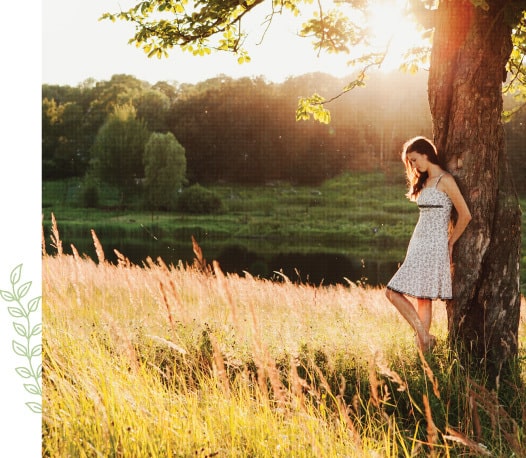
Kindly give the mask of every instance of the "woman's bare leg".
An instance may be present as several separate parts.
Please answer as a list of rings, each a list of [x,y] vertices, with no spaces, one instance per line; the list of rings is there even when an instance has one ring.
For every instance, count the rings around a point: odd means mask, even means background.
[[[418,308],[417,312],[419,317],[426,329],[428,334],[431,326],[432,316],[432,301],[429,299],[422,299],[418,298],[417,301]]]
[[[429,342],[426,347],[420,342],[421,348],[431,350],[435,346],[436,342],[436,338],[429,333],[431,325],[432,319],[432,301],[429,299],[425,299],[417,298],[417,312],[423,324],[427,331],[430,338]]]
[[[386,296],[389,300],[412,327],[416,331],[421,349],[426,350],[428,349],[431,343],[431,338],[427,324],[422,321],[417,311],[409,300],[402,294],[386,288]]]

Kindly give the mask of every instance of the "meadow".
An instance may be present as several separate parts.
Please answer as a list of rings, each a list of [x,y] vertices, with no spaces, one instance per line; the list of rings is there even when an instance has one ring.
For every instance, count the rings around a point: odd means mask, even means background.
[[[404,198],[405,191],[403,177],[387,180],[383,173],[345,173],[316,186],[294,186],[288,183],[271,183],[266,186],[247,186],[223,184],[206,186],[220,197],[224,207],[219,211],[208,215],[174,212],[152,212],[142,209],[139,201],[128,203],[124,209],[118,205],[118,193],[106,186],[101,186],[101,208],[84,208],[79,204],[82,187],[81,181],[76,179],[43,182],[43,207],[46,231],[51,227],[51,212],[55,215],[59,223],[64,240],[82,236],[90,239],[89,230],[94,228],[102,241],[105,237],[142,238],[151,239],[153,235],[161,242],[174,243],[177,239],[189,243],[191,234],[201,241],[206,237],[217,240],[232,238],[239,240],[281,241],[283,245],[295,246],[305,251],[313,250],[319,244],[338,244],[350,247],[372,247],[372,242],[383,248],[379,254],[384,255],[384,249],[403,251],[417,217],[416,207]]]
[[[285,277],[275,282],[249,276],[225,275],[217,264],[205,264],[197,246],[195,264],[168,265],[161,259],[146,259],[141,267],[131,262],[123,253],[117,253],[118,264],[105,261],[110,248],[102,246],[96,232],[92,233],[96,258],[65,252],[56,224],[45,241],[42,267],[44,335],[43,457],[394,457],[517,457],[526,456],[526,392],[526,302],[523,297],[519,337],[520,354],[509,378],[491,392],[485,386],[483,373],[468,373],[446,341],[447,323],[444,304],[436,302],[432,331],[439,339],[433,353],[418,353],[409,327],[386,300],[382,289],[351,283],[320,287],[294,283]]]
[[[210,259],[215,258],[222,248],[233,243],[268,257],[280,252],[317,253],[341,253],[353,259],[385,263],[402,261],[418,214],[416,206],[403,197],[406,191],[403,171],[398,163],[392,167],[398,172],[348,172],[315,186],[294,186],[288,183],[273,183],[266,186],[247,186],[218,184],[208,187],[222,199],[223,207],[220,212],[207,215],[172,212],[149,212],[141,208],[140,201],[128,203],[125,208],[119,205],[119,193],[106,186],[101,186],[101,208],[83,208],[80,204],[82,181],[77,179],[44,182],[42,191],[44,228],[47,237],[51,229],[51,214],[55,214],[64,242],[64,250],[71,255],[70,244],[74,244],[80,253],[97,258],[89,232],[94,229],[102,243],[109,248],[108,259],[115,260],[114,251],[116,241],[129,249],[120,249],[136,263],[141,263],[147,254],[155,257],[162,255],[166,262],[168,255],[176,257],[185,251],[191,258],[191,236],[195,237]],[[526,286],[526,254],[521,260],[521,285]],[[526,237],[523,233],[522,252],[526,253]],[[134,258],[130,250],[136,249],[141,255]],[[526,227],[526,214],[523,214],[523,227]],[[521,197],[522,208],[526,206],[526,201]]]

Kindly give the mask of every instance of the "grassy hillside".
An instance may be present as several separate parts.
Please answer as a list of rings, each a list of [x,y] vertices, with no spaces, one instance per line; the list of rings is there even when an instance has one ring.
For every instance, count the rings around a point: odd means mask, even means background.
[[[315,243],[340,241],[356,244],[369,244],[373,237],[395,244],[401,238],[406,241],[416,218],[416,208],[403,197],[405,192],[403,184],[387,182],[383,174],[357,174],[347,174],[326,182],[319,187],[296,187],[282,183],[265,186],[246,187],[222,185],[216,185],[210,188],[220,196],[224,205],[223,211],[213,215],[195,215],[141,211],[139,205],[130,205],[125,209],[117,208],[117,196],[108,189],[104,189],[101,205],[112,210],[85,209],[80,207],[81,183],[75,180],[43,183],[43,205],[47,224],[52,211],[60,222],[64,236],[79,235],[89,224],[98,230],[125,236],[141,235],[145,232],[141,225],[151,228],[159,238],[184,236],[192,232],[197,236],[205,233],[212,237],[263,238],[283,238],[305,247]]]
[[[421,355],[415,349],[413,332],[387,301],[380,289],[341,285],[318,287],[223,275],[219,269],[213,274],[193,268],[173,267],[149,260],[146,268],[138,268],[122,256],[117,266],[73,255],[43,256],[44,372],[43,457],[71,456],[110,457],[382,457],[526,456],[524,429],[526,397],[522,383],[526,383],[526,305],[524,298],[520,328],[520,365],[515,368],[515,379],[491,393],[483,387],[484,374],[467,375],[455,355],[447,349],[445,305],[436,303],[432,331],[439,340],[432,354]],[[104,248],[97,244],[100,257]]]

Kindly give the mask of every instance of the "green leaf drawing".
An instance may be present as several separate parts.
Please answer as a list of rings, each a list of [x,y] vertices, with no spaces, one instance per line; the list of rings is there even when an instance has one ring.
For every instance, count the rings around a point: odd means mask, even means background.
[[[13,295],[7,291],[0,290],[0,295],[4,301],[8,302],[12,302],[15,299]]]
[[[38,335],[42,333],[42,324],[40,323],[36,325],[35,325],[31,331],[30,335],[33,336],[34,336]]]
[[[24,404],[33,412],[38,414],[42,414],[42,386],[41,382],[42,376],[42,366],[41,362],[37,362],[35,358],[40,358],[42,354],[42,344],[34,342],[33,338],[42,334],[42,322],[31,324],[31,314],[37,312],[40,306],[41,300],[41,296],[29,300],[25,306],[22,300],[30,291],[32,285],[32,281],[25,282],[18,286],[22,279],[22,264],[18,264],[12,271],[10,275],[11,290],[0,290],[0,297],[6,302],[15,303],[7,308],[9,315],[14,318],[13,325],[14,330],[19,337],[23,339],[23,343],[16,340],[12,340],[12,348],[15,354],[26,359],[26,363],[24,366],[16,367],[15,372],[24,379],[31,382],[22,384],[29,394],[39,396],[40,402],[29,401]]]
[[[20,308],[13,307],[9,307],[8,310],[9,314],[14,317],[17,318],[26,317],[26,316],[23,310],[18,309]]]
[[[28,312],[34,312],[38,310],[40,304],[41,298],[40,296],[39,296],[29,301],[28,306]]]
[[[29,393],[37,395],[39,394],[39,387],[33,384],[24,384],[24,387]]]
[[[20,356],[26,357],[30,356],[28,354],[27,348],[23,345],[16,341],[13,341],[12,343],[12,347],[15,353]]]
[[[28,337],[27,331],[28,333],[28,331],[24,326],[20,324],[15,322],[14,324],[13,322],[13,326],[18,335],[19,335],[23,337]]]
[[[31,286],[32,282],[27,282],[19,287],[17,291],[17,295],[19,299],[20,299],[25,296],[28,292]]]
[[[42,413],[42,407],[41,403],[33,402],[27,402],[26,404],[30,409],[32,411],[35,413],[40,414]]]
[[[28,378],[32,377],[32,374],[27,368],[23,367],[19,367],[14,370],[19,374],[17,375],[19,375],[24,378]]]
[[[11,273],[10,278],[11,284],[13,285],[19,282],[21,278],[22,264],[21,264],[16,267],[15,267]]]

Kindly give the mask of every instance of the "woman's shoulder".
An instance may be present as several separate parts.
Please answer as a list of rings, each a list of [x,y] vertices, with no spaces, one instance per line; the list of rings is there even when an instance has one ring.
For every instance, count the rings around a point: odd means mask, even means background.
[[[450,173],[446,171],[443,171],[439,183],[442,183],[446,185],[456,185],[456,181],[453,175]]]
[[[450,172],[444,171],[442,176],[437,186],[438,189],[448,194],[452,191],[454,191],[458,190],[458,186],[456,181],[454,177]]]

